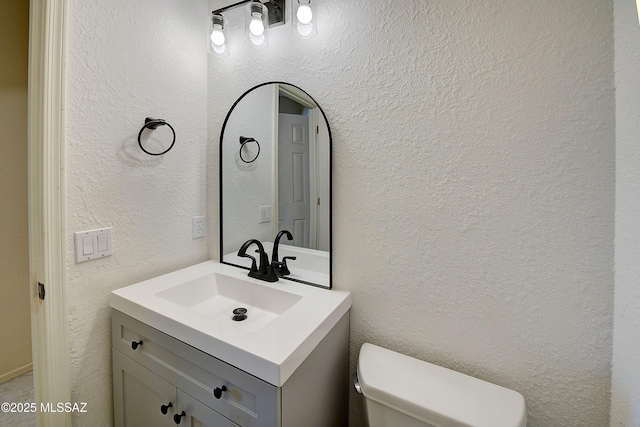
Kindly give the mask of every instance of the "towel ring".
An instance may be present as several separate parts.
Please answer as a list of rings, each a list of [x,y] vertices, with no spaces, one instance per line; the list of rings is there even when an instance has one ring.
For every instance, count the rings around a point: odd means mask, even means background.
[[[138,135],[138,142],[139,146],[145,153],[153,156],[157,156],[162,155],[166,153],[172,149],[175,143],[176,139],[176,134],[174,128],[168,123],[162,119],[155,119],[147,117],[144,125],[141,129]],[[141,137],[142,134],[145,129],[149,129],[153,130],[162,125],[168,126],[171,130],[173,134],[173,140],[170,146],[164,151],[157,153],[152,153],[147,150],[142,146]]]
[[[255,161],[258,157],[260,153],[260,145],[258,141],[253,138],[251,138],[240,136],[239,140],[240,144],[241,144],[239,153],[240,155],[241,160],[246,163],[251,163]],[[243,158],[242,154],[242,150],[247,143],[249,143],[250,142],[255,142],[258,148],[258,152],[252,160],[247,160]]]

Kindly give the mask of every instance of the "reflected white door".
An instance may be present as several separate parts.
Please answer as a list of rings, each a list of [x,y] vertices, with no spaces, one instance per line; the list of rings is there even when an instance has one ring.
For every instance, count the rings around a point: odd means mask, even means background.
[[[309,247],[310,216],[309,165],[309,118],[306,116],[280,113],[278,123],[278,189],[279,193],[278,202],[279,230],[289,230],[294,236],[293,242],[282,242],[302,247]]]

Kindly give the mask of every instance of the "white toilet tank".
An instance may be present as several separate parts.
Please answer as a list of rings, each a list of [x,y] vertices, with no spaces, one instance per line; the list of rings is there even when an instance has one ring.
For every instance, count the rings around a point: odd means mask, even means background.
[[[523,396],[518,392],[445,368],[435,365],[371,344],[366,343],[361,346],[357,371],[356,387],[363,394],[369,427],[526,427],[526,408]]]

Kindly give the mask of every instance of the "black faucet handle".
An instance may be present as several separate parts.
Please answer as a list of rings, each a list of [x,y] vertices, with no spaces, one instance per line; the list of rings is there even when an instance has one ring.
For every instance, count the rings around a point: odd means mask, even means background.
[[[251,259],[251,265],[250,272],[255,272],[258,270],[256,260],[256,258],[246,253],[246,251],[251,244],[253,244],[254,243],[250,241],[246,241],[239,250],[237,254],[237,256],[241,257],[245,257]]]
[[[243,244],[239,250],[237,255],[240,257],[247,257],[252,259],[252,266],[248,275],[251,277],[269,282],[274,282],[278,280],[275,270],[269,262],[268,254],[265,252],[264,247],[261,242],[256,239],[250,239]],[[253,244],[257,244],[260,256],[260,261],[259,268],[257,267],[255,258],[247,254],[247,249]]]
[[[271,264],[273,264],[275,269],[278,276],[285,276],[291,274],[290,270],[288,268],[287,264],[287,260],[296,260],[296,256],[287,256],[283,257],[282,262],[275,262]]]
[[[258,270],[256,260],[253,256],[246,254],[242,255],[240,255],[238,256],[245,257],[251,259],[251,266],[250,271],[252,271],[253,272]]]

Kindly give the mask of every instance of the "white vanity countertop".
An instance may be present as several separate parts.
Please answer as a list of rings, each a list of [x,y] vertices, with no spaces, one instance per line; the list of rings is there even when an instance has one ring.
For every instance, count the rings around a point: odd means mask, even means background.
[[[351,297],[349,292],[323,289],[286,280],[270,283],[247,277],[246,270],[212,261],[202,263],[119,289],[111,292],[111,307],[165,333],[274,385],[281,387],[337,322],[351,308]],[[219,321],[157,295],[182,283],[186,283],[213,274],[228,276],[234,280],[242,280],[277,290],[285,291],[300,298],[295,304],[254,333],[231,321]]]

